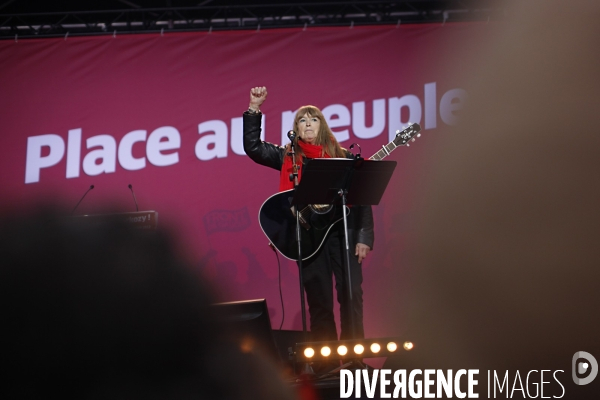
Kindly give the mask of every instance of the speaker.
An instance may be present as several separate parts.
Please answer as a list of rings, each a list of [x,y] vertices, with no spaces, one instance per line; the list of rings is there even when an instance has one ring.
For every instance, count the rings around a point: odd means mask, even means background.
[[[229,340],[240,346],[240,349],[244,352],[248,352],[261,353],[279,364],[282,362],[273,335],[266,299],[248,300],[213,304],[213,308],[219,321],[222,325],[223,329]]]

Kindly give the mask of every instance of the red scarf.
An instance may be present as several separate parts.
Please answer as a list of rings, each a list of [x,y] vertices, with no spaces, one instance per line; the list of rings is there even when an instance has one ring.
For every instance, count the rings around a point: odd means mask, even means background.
[[[279,190],[280,192],[294,188],[294,181],[289,179],[290,175],[293,173],[293,163],[292,156],[285,154],[283,164],[281,169]],[[296,141],[306,157],[310,159],[315,158],[330,158],[330,155],[324,154],[322,146],[306,143],[300,140]],[[302,158],[297,154],[298,174],[298,180],[300,183],[302,167]]]

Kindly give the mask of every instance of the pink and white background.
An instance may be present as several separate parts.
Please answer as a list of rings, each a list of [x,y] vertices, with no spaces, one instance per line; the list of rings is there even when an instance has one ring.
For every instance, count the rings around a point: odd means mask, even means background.
[[[282,144],[294,113],[301,105],[312,104],[322,109],[342,146],[359,143],[366,158],[392,139],[394,131],[415,121],[423,125],[422,137],[411,146],[399,148],[387,158],[399,162],[381,203],[374,208],[376,234],[374,250],[364,262],[365,332],[370,337],[400,335],[404,329],[402,312],[389,319],[385,312],[391,301],[401,311],[411,284],[410,246],[416,205],[415,192],[423,183],[421,178],[441,150],[438,139],[449,134],[469,96],[459,75],[476,77],[481,38],[488,34],[488,24],[419,25],[339,28],[287,29],[253,31],[133,35],[0,41],[0,206],[24,207],[52,199],[72,209],[91,184],[95,186],[74,213],[79,214],[136,211],[128,184],[132,184],[141,210],[157,210],[160,228],[168,227],[222,302],[266,297],[274,329],[281,323],[277,260],[259,226],[257,216],[261,203],[278,189],[278,172],[255,164],[243,153],[241,116],[248,106],[250,87],[267,86],[269,94],[264,106],[264,140]],[[301,329],[297,264],[280,257],[285,319],[282,329]]]

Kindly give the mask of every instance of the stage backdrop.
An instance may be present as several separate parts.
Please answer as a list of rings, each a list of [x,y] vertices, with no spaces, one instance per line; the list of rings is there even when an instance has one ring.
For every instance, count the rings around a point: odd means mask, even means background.
[[[135,204],[128,185],[132,185],[141,210],[157,210],[160,228],[168,227],[223,301],[267,298],[274,329],[282,322],[277,260],[258,224],[257,215],[261,203],[278,189],[278,172],[253,163],[243,152],[241,114],[248,108],[250,87],[267,86],[269,94],[264,106],[264,139],[278,144],[288,142],[284,134],[291,128],[294,112],[305,103],[320,107],[344,148],[358,142],[366,159],[394,137],[394,132],[413,121],[423,125],[422,137],[410,147],[400,147],[387,158],[399,162],[381,204],[374,208],[376,235],[374,249],[364,263],[365,323],[367,337],[401,335],[402,315],[387,316],[385,312],[392,292],[396,301],[410,301],[397,294],[410,285],[409,250],[415,203],[413,193],[422,182],[421,177],[440,150],[437,139],[449,133],[468,97],[464,84],[451,71],[471,72],[476,77],[480,39],[489,33],[487,23],[292,29],[227,32],[132,35],[50,39],[6,40],[0,42],[0,147],[1,205],[27,207],[43,201],[57,201],[72,209],[90,185],[95,185],[74,214],[135,211]],[[281,257],[281,287],[285,308],[284,329],[301,329],[297,264]]]

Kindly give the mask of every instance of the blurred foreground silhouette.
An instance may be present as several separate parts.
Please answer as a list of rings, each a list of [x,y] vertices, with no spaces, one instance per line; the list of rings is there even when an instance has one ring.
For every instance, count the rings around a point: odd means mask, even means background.
[[[558,376],[566,391],[566,398],[589,398],[600,386],[598,379],[586,387],[575,387],[571,377],[571,358],[576,351],[588,351],[600,361],[600,245],[600,24],[600,2],[583,1],[549,1],[511,2],[511,21],[489,27],[497,32],[483,55],[480,76],[470,77],[469,104],[459,126],[448,136],[439,138],[442,142],[420,197],[418,223],[413,251],[415,269],[406,275],[410,280],[411,294],[395,303],[407,308],[408,320],[394,322],[399,330],[416,343],[419,357],[402,365],[409,369],[413,362],[428,368],[480,368],[480,397],[485,397],[486,369],[510,370],[509,386],[513,384],[514,373],[538,369],[564,370]],[[544,379],[553,381],[555,386],[547,386],[544,396],[560,396],[561,390],[549,373]]]
[[[0,236],[0,302],[3,330],[2,369],[3,383],[0,390],[2,398],[153,399],[196,399],[235,398],[289,399],[293,397],[280,379],[275,367],[259,354],[246,353],[222,340],[223,335],[210,310],[211,297],[199,278],[174,251],[168,237],[160,232],[140,231],[115,222],[95,223],[93,227],[78,220],[61,218],[52,213],[44,212],[29,216],[14,214],[2,217]]]

